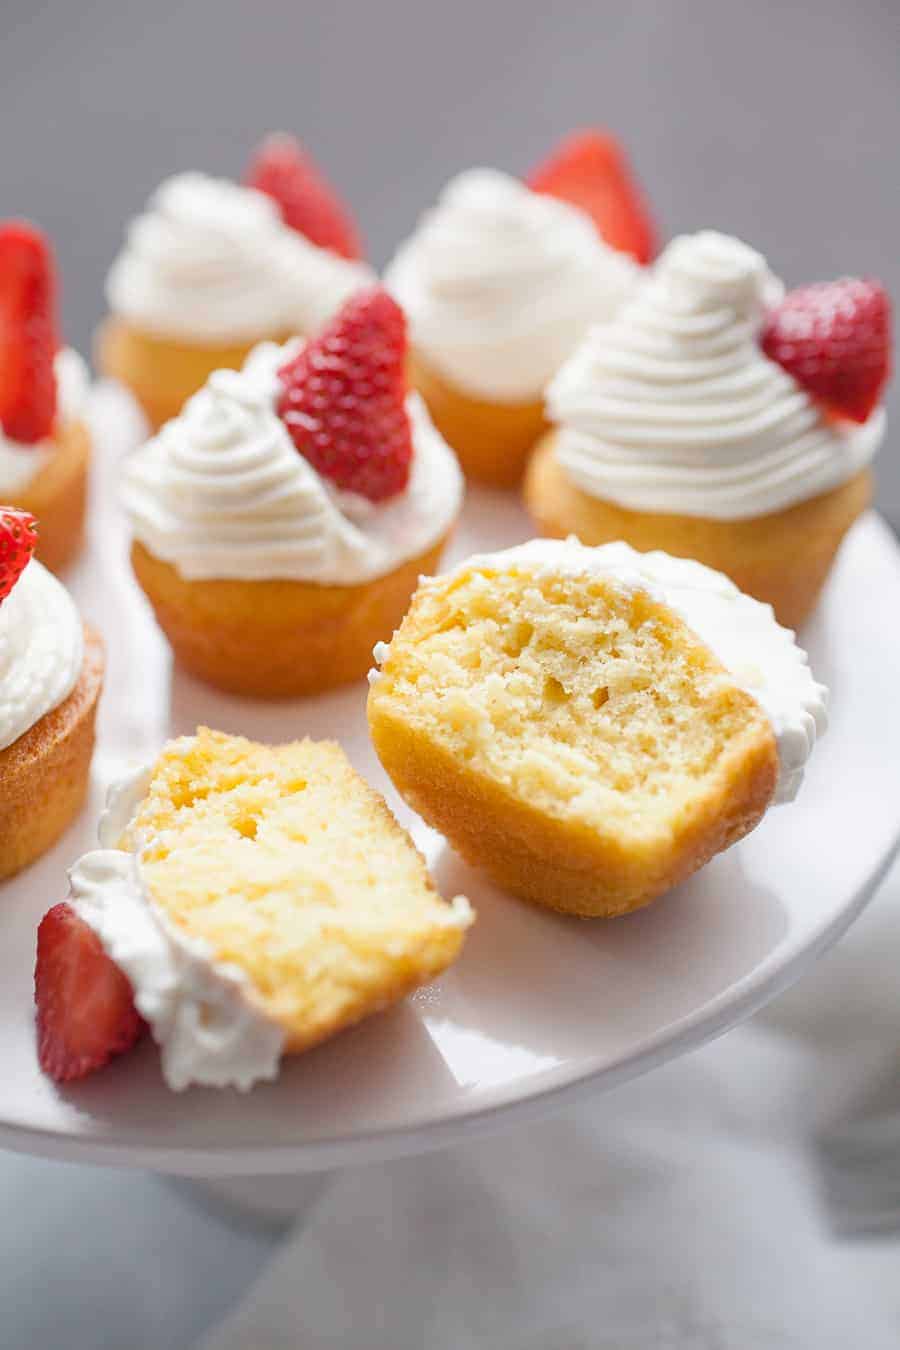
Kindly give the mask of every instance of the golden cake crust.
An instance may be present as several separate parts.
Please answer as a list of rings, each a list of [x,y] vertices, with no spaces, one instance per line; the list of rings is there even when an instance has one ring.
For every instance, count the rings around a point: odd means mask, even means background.
[[[32,513],[38,521],[37,558],[51,570],[58,573],[66,568],[81,550],[83,542],[91,451],[90,433],[84,423],[76,421],[63,426],[56,435],[56,450],[13,504]]]
[[[434,572],[449,532],[426,552],[371,582],[346,587],[287,581],[185,581],[174,566],[157,558],[138,542],[132,546],[132,566],[179,661],[194,675],[229,692],[264,698],[287,698],[312,694],[364,677],[371,666],[374,643],[389,637],[402,619],[420,575]]]
[[[556,430],[543,437],[531,461],[524,485],[525,504],[543,535],[563,538],[572,533],[588,546],[623,540],[641,552],[660,550],[680,557],[693,558],[729,576],[741,590],[773,606],[780,624],[797,630],[812,612],[844,535],[872,500],[872,473],[866,468],[839,487],[776,513],[745,520],[721,521],[676,515],[635,512],[582,492],[563,471],[555,452]]]
[[[494,403],[475,398],[450,385],[419,353],[413,352],[409,362],[410,384],[423,396],[433,421],[443,437],[454,450],[467,477],[494,487],[511,488],[519,484],[533,448],[546,427],[543,400],[517,404]]]
[[[249,342],[220,345],[182,342],[142,332],[118,317],[109,316],[96,334],[95,349],[97,366],[103,373],[127,386],[135,396],[154,430],[178,414],[189,397],[200,389],[215,370],[225,368],[240,369],[254,346],[268,338],[277,342],[287,341],[288,334],[261,334]]]
[[[105,661],[102,641],[97,633],[85,626],[85,658],[79,680],[70,696],[0,753],[0,880],[7,879],[31,863],[52,846],[81,809],[86,797],[93,746],[96,706],[101,691]]]

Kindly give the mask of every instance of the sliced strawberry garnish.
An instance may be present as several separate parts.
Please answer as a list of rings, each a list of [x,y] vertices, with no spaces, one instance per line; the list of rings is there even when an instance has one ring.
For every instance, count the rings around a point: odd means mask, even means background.
[[[267,136],[254,154],[245,177],[245,184],[271,196],[278,204],[285,222],[315,244],[349,259],[360,259],[363,255],[361,238],[350,213],[337,196],[309,155],[295,138],[283,132]]]
[[[362,495],[373,501],[382,501],[404,490],[408,481],[413,450],[410,424],[406,409],[405,361],[407,344],[405,315],[391,296],[381,286],[355,293],[317,337],[307,343],[298,355],[278,372],[283,387],[277,407],[299,452],[322,474],[342,489]]]
[[[875,280],[846,278],[836,281],[809,285],[793,290],[768,314],[760,339],[764,353],[783,367],[799,384],[834,413],[857,422],[864,422],[875,408],[891,371],[891,301],[881,284]]]
[[[0,425],[11,440],[27,444],[38,442],[51,433],[56,413],[56,385],[54,358],[58,347],[55,268],[49,242],[41,232],[26,221],[8,221],[0,225]]]
[[[35,518],[28,512],[12,507],[0,506],[0,604],[9,595],[32,556],[37,543],[37,532]]]
[[[106,1065],[112,1058],[132,1048],[145,1027],[137,1011],[128,979],[106,954],[97,935],[66,901],[50,909],[38,928],[35,992],[39,1062],[45,1074],[62,1083],[81,1078]]]
[[[621,146],[611,134],[597,130],[586,130],[573,133],[562,141],[553,153],[525,179],[532,190],[557,197],[579,207],[591,216],[600,235],[611,247],[631,255],[640,263],[650,262],[657,250],[656,231],[642,194]]]

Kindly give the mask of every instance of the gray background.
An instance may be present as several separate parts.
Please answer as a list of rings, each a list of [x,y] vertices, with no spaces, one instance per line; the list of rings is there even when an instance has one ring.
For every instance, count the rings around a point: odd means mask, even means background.
[[[352,203],[364,227],[374,261],[381,263],[450,173],[479,161],[523,172],[570,126],[598,121],[621,131],[667,234],[708,224],[736,232],[763,250],[790,284],[854,271],[876,273],[900,296],[900,224],[897,0],[666,0],[620,0],[619,4],[451,0],[441,3],[232,0],[119,0],[0,0],[0,215],[29,214],[51,233],[60,252],[67,337],[85,350],[103,307],[101,284],[125,222],[164,175],[188,167],[238,175],[253,141],[270,127],[300,132]],[[269,1244],[228,1230],[189,1209],[173,1190],[144,1178],[0,1156],[0,1344],[4,1350],[180,1350],[247,1284]],[[880,463],[882,505],[900,524],[900,467],[887,446]]]
[[[102,281],[126,221],[161,179],[176,169],[197,168],[238,175],[257,136],[275,126],[300,132],[352,203],[364,227],[374,261],[381,264],[451,172],[479,161],[523,172],[573,125],[600,122],[618,130],[629,146],[666,233],[710,225],[738,233],[763,250],[790,284],[853,272],[878,274],[900,295],[898,0],[620,0],[616,4],[510,0],[376,0],[365,2],[274,0],[54,0],[0,0],[0,154],[3,213],[30,214],[50,231],[61,253],[68,337],[84,348],[102,311]],[[900,524],[900,463],[886,451],[880,465],[882,505]]]

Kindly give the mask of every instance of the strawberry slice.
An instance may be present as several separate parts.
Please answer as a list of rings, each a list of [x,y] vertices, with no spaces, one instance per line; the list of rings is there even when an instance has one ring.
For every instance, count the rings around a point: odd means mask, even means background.
[[[592,218],[599,234],[611,247],[631,255],[641,264],[649,263],[658,251],[656,231],[639,186],[632,172],[623,149],[611,133],[588,129],[573,133],[564,139],[550,156],[527,176],[526,183],[532,190],[554,196],[581,208]]]
[[[350,213],[336,195],[324,176],[296,138],[284,133],[275,133],[265,139],[254,154],[244,180],[247,185],[265,193],[274,199],[280,208],[285,223],[318,246],[351,260],[363,258],[361,238]]]
[[[13,507],[0,506],[0,604],[9,595],[32,556],[37,543],[36,520],[30,513]]]
[[[97,935],[66,901],[53,907],[43,918],[38,930],[35,987],[39,1063],[43,1071],[59,1083],[83,1078],[107,1064],[112,1058],[132,1048],[146,1026],[136,1009],[129,980],[106,954]]]
[[[403,311],[383,287],[373,287],[354,294],[318,336],[306,344],[297,356],[278,371],[282,389],[277,407],[298,451],[322,474],[339,487],[379,503],[403,491],[408,482],[413,451],[411,428],[406,409],[406,321]]]
[[[34,444],[49,435],[55,421],[57,396],[54,359],[58,346],[55,267],[49,242],[41,232],[26,221],[8,221],[0,225],[0,425],[9,438],[19,443]]]
[[[872,279],[846,278],[832,282],[818,283],[791,290],[769,313],[760,336],[761,347],[768,357],[782,366],[799,384],[837,415],[860,423],[866,421],[878,403],[891,371],[891,304],[883,285]]]

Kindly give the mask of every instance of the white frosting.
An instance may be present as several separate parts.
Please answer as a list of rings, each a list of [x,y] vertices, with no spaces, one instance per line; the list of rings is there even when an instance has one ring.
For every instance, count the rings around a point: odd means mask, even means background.
[[[173,1090],[180,1091],[193,1084],[247,1090],[256,1082],[276,1078],[284,1043],[284,1031],[261,1012],[249,994],[250,981],[236,965],[215,961],[206,943],[181,931],[151,900],[142,876],[141,853],[116,848],[146,794],[153,769],[144,769],[111,788],[99,831],[101,848],[83,856],[69,872],[72,905],[98,936],[106,952],[130,980],[138,1010],[146,1020],[160,1049],[164,1079]]]
[[[217,371],[177,417],[125,463],[122,495],[136,538],[155,556],[174,565],[186,579],[281,579],[351,586],[380,576],[426,551],[449,530],[460,509],[464,484],[455,458],[433,425],[419,396],[410,395],[407,406],[412,423],[414,454],[409,483],[403,492],[379,505],[353,494],[339,492],[298,452],[275,409],[279,388],[277,370],[300,348],[297,342],[281,347],[268,342],[254,349],[241,372]]]
[[[73,600],[59,581],[35,559],[27,565],[11,593],[0,605],[0,751],[13,744],[44,716],[59,706],[73,691],[81,673],[84,657],[84,636],[82,623]]]
[[[6,500],[26,490],[38,473],[49,461],[58,449],[57,443],[50,438],[31,444],[22,444],[6,436],[0,426],[0,500]],[[85,414],[90,382],[86,363],[74,349],[64,348],[56,354],[54,365],[57,384],[57,421],[63,426],[83,419]]]
[[[546,395],[550,417],[560,425],[556,455],[569,476],[584,492],[634,510],[733,520],[774,513],[844,483],[872,459],[884,435],[884,413],[880,410],[863,425],[830,422],[789,373],[766,356],[757,342],[766,305],[778,300],[783,290],[760,254],[735,239],[710,231],[675,239],[664,251],[651,273],[611,323],[595,327],[552,382]]]
[[[376,280],[371,268],[316,246],[285,224],[274,201],[257,190],[197,173],[183,173],[164,182],[151,199],[146,212],[131,224],[123,250],[114,263],[107,281],[107,299],[112,311],[146,332],[188,342],[222,344],[246,342],[283,333],[315,331],[353,291]]]
[[[472,556],[459,565],[455,572],[520,570],[540,574],[600,574],[622,589],[646,591],[679,615],[725,667],[736,684],[751,695],[770,719],[777,745],[779,772],[774,799],[776,803],[792,801],[799,789],[806,764],[817,738],[827,727],[827,688],[813,679],[806,653],[796,644],[793,633],[777,624],[772,608],[742,593],[726,576],[695,561],[678,559],[662,552],[639,553],[620,541],[589,549],[573,537],[566,540],[538,539],[499,553]],[[379,643],[374,656],[378,665],[383,664],[389,648]]]
[[[455,385],[473,396],[502,403],[537,400],[547,383],[593,322],[611,318],[633,287],[641,270],[629,258],[605,245],[585,212],[547,195],[535,193],[513,177],[497,171],[476,168],[453,179],[387,268],[385,282],[408,313],[413,341],[427,359]]]

